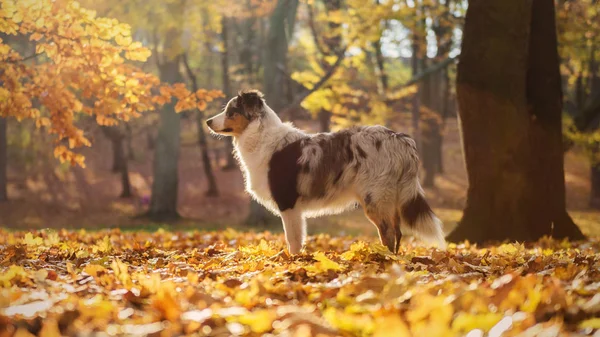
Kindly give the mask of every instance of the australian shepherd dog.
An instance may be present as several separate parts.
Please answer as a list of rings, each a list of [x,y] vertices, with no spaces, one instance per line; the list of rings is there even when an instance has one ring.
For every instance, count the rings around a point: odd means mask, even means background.
[[[268,105],[260,92],[254,90],[242,92],[228,102],[223,112],[207,120],[207,125],[213,133],[233,137],[235,152],[245,179],[245,187],[252,197],[282,219],[287,244],[290,254],[298,254],[302,249],[306,235],[306,218],[339,213],[360,204],[369,220],[377,227],[381,242],[393,252],[398,252],[402,234],[411,233],[428,242],[436,244],[441,248],[446,247],[441,222],[434,214],[426,201],[418,179],[419,160],[414,140],[404,133],[398,133],[381,126],[369,126],[355,127],[331,133],[308,134],[282,121]]]

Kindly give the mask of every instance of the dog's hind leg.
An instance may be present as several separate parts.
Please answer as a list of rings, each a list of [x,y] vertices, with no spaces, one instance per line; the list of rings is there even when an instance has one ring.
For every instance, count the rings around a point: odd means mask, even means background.
[[[306,235],[306,224],[301,212],[297,210],[292,209],[281,212],[281,216],[283,223],[285,234],[289,252],[293,255],[300,253],[304,243]]]

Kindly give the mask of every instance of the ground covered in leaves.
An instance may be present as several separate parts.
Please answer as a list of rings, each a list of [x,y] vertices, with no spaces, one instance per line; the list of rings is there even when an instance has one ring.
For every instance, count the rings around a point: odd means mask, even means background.
[[[267,233],[243,233],[230,230],[219,232],[124,232],[113,230],[96,232],[45,231],[28,233],[0,231],[0,336],[39,336],[174,335],[187,334],[219,336],[241,335],[332,336],[481,336],[600,335],[600,242],[569,243],[544,239],[534,245],[508,244],[491,247],[478,247],[467,244],[451,245],[446,252],[417,246],[410,242],[404,243],[399,255],[394,255],[370,238],[339,238],[322,235],[309,237],[307,253],[292,258],[283,252],[283,236]]]

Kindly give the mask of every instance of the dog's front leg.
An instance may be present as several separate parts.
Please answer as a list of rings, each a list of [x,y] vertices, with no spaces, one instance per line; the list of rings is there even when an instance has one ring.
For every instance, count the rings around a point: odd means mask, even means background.
[[[297,210],[292,209],[281,212],[281,216],[283,223],[285,234],[289,252],[293,255],[300,253],[304,243],[306,235],[306,224],[301,212]]]

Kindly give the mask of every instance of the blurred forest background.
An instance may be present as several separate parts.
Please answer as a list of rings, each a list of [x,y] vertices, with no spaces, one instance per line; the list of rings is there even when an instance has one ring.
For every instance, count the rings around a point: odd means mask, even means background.
[[[285,119],[310,132],[327,132],[358,124],[380,124],[412,135],[418,142],[423,166],[422,181],[429,199],[445,222],[458,222],[467,203],[468,182],[457,118],[457,74],[468,4],[465,0],[165,0],[45,1],[2,1],[0,27],[2,106],[0,113],[0,226],[16,228],[144,226],[169,223],[198,228],[214,228],[225,225],[263,226],[272,219],[244,193],[242,177],[232,156],[231,141],[208,136],[202,120],[219,112],[223,104],[239,90],[257,88],[265,93],[268,104]],[[580,226],[597,226],[600,201],[600,0],[558,0],[554,1],[563,96],[563,136],[567,208]],[[312,222],[332,227],[314,226],[312,230],[337,230],[349,232],[375,231],[358,212]],[[11,76],[26,77],[25,72],[38,84],[21,98],[9,97]],[[94,53],[108,48],[126,55],[123,59]],[[106,103],[124,96],[127,104]],[[170,85],[158,88],[158,82]]]

